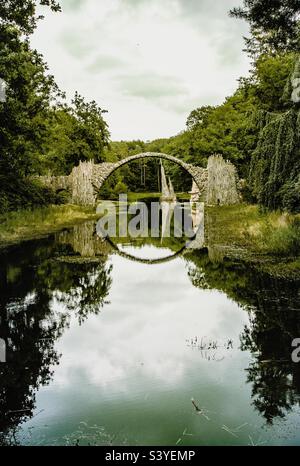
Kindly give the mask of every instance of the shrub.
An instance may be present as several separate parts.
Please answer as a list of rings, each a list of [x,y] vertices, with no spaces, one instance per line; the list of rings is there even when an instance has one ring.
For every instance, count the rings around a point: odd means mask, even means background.
[[[0,173],[0,214],[14,210],[20,210],[26,208],[31,208],[43,206],[50,204],[57,204],[62,202],[61,195],[57,194],[51,189],[41,186],[38,182],[16,176],[10,173],[6,174]]]
[[[121,181],[119,181],[116,185],[114,189],[114,192],[117,196],[124,193],[127,193],[128,189],[126,185],[126,184]]]
[[[268,253],[279,255],[285,255],[298,256],[300,253],[300,219],[296,218],[289,223],[275,228],[270,223],[266,223],[263,229],[261,240],[263,244],[265,249],[267,249]]]

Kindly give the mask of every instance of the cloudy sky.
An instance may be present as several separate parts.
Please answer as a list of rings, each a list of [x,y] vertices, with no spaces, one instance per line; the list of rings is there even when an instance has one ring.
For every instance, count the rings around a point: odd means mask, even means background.
[[[243,35],[247,35],[247,25],[242,21],[228,17],[227,12],[231,7],[239,5],[239,0],[60,0],[64,13],[45,13],[45,20],[41,22],[32,39],[32,45],[42,52],[61,89],[67,92],[68,100],[77,91],[90,100],[95,99],[101,107],[108,110],[106,116],[113,140],[141,139],[146,140],[174,135],[184,129],[187,116],[193,108],[208,104],[219,104],[235,90],[239,76],[248,74],[249,64],[246,54],[242,52],[243,46]]]

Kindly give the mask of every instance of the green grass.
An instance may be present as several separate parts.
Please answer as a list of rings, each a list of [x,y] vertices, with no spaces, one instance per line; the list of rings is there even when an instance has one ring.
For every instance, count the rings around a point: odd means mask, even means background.
[[[76,223],[90,219],[97,218],[94,208],[71,205],[54,205],[30,210],[25,210],[4,214],[0,216],[0,246],[38,237],[63,229]]]
[[[269,254],[273,254],[281,256],[291,256],[295,257],[300,255],[300,222],[295,219],[287,219],[286,224],[278,225],[274,227],[267,219],[262,226],[258,239],[258,245],[261,250],[265,250]]]
[[[213,241],[229,245],[239,246],[254,250],[261,253],[284,255],[288,254],[296,256],[300,254],[300,216],[279,212],[261,212],[257,206],[242,204],[234,206],[210,207],[206,209],[206,216],[207,228],[209,228],[210,236]]]
[[[127,194],[129,203],[130,202],[134,202],[146,200],[155,200],[159,201],[159,200],[161,196],[161,192],[149,192],[141,193],[143,192],[138,193],[132,192],[128,192]],[[188,201],[190,200],[190,194],[188,193],[176,193],[177,199],[179,202]]]
[[[134,202],[141,201],[149,199],[154,199],[158,201],[159,201],[160,197],[161,197],[161,193],[152,193],[148,192],[142,193],[128,192],[130,193],[127,193],[129,203],[130,202]]]

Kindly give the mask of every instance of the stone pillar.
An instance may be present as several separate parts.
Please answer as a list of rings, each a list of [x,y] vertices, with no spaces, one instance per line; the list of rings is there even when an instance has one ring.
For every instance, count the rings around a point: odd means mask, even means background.
[[[219,155],[213,155],[208,160],[208,175],[206,195],[206,204],[211,205],[232,205],[240,202],[240,197],[237,186],[237,182],[238,180],[235,166],[230,161],[224,161],[223,157]]]
[[[94,168],[94,164],[93,160],[88,162],[80,162],[79,166],[75,167],[72,171],[70,176],[71,192],[71,197],[72,203],[85,206],[95,205],[96,199],[96,194],[92,183]]]
[[[183,166],[187,171],[193,178],[193,187],[195,183],[199,191],[198,196],[198,197],[206,193],[207,182],[208,174],[207,169],[189,164],[184,164]]]

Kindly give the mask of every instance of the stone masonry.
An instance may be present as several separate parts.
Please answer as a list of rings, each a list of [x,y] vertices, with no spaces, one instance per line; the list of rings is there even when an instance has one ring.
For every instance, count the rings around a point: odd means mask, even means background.
[[[131,156],[114,163],[106,163],[94,164],[94,162],[82,162],[76,167],[74,167],[70,175],[57,177],[47,176],[42,176],[38,179],[45,185],[51,187],[56,191],[63,190],[67,190],[70,194],[70,199],[72,203],[80,205],[95,205],[98,193],[104,183],[114,171],[126,164],[136,160],[147,158],[158,158],[170,161],[180,166],[189,173],[195,182],[199,190],[199,194],[204,196],[207,204],[236,204],[239,200],[235,167],[229,162],[225,162],[221,156],[213,156],[209,158],[207,169],[186,163],[176,157],[162,153],[147,152]]]
[[[214,155],[209,158],[207,167],[208,175],[206,190],[206,205],[228,205],[240,203],[240,194],[238,190],[238,179],[235,166],[230,162],[224,160],[222,156],[218,155]]]

